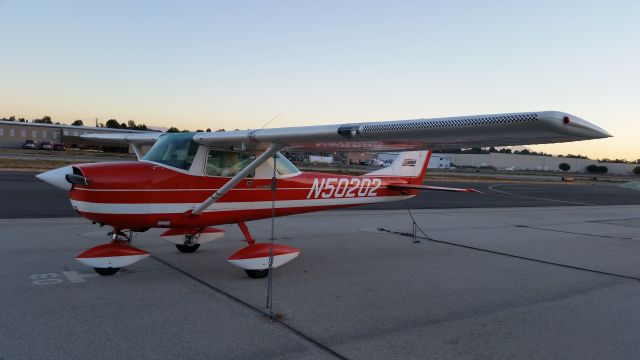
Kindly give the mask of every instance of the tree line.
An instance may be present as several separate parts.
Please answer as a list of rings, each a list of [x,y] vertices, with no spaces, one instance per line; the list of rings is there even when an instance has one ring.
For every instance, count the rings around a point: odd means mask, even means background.
[[[24,123],[28,123],[31,122],[27,119],[20,117],[21,118],[17,118],[14,116],[9,116],[11,117],[6,117],[0,118],[1,121],[12,121]],[[54,124],[50,116],[44,116],[43,118],[39,118],[33,119],[30,121],[33,123]],[[54,123],[57,125],[61,125],[62,124],[58,122]]]
[[[126,122],[120,122],[116,119],[109,119],[104,123],[96,121],[96,127],[103,127],[115,129],[123,129],[145,131],[159,131],[147,127],[146,124],[137,124],[133,119]],[[21,117],[17,118],[14,116],[0,118],[1,121],[12,121],[24,123],[36,123],[47,124],[64,125],[59,122],[54,122],[50,116],[47,115],[40,118],[29,120]],[[190,130],[186,129],[181,130],[172,126],[166,132],[170,133],[185,132],[190,132]],[[75,126],[85,126],[84,121],[79,119],[72,122],[70,125]],[[210,127],[205,130],[198,129],[196,132],[211,132]],[[225,131],[225,129],[221,129],[215,130],[216,132]]]

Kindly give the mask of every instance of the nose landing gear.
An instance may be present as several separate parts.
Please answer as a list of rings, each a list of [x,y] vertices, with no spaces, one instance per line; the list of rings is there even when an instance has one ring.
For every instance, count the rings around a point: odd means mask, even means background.
[[[76,260],[94,269],[99,274],[105,276],[114,275],[123,267],[132,265],[145,258],[151,255],[149,252],[130,246],[131,240],[130,236],[119,230],[112,231],[112,242],[96,246],[85,251],[77,256]]]

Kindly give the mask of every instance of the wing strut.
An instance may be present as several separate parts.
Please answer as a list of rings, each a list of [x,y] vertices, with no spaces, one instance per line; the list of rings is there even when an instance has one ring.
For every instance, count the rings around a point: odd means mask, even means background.
[[[194,208],[191,214],[198,215],[222,197],[249,174],[268,159],[277,153],[277,152],[285,146],[275,143],[271,143],[268,149],[261,154],[252,162],[226,183],[206,200]]]

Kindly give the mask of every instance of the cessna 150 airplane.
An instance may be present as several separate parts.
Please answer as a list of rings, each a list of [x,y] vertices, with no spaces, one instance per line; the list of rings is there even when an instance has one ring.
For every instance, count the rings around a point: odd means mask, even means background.
[[[365,204],[403,200],[414,196],[421,190],[473,192],[473,190],[422,185],[431,150],[458,148],[554,143],[610,137],[608,132],[578,117],[562,112],[534,112],[312,126],[222,132],[89,134],[82,137],[103,141],[130,144],[140,161],[79,164],[60,168],[37,175],[39,179],[68,191],[72,206],[80,215],[96,223],[113,227],[112,242],[94,247],[78,255],[76,259],[103,275],[113,275],[122,267],[131,265],[151,254],[130,245],[132,232],[141,232],[153,228],[167,228],[161,237],[175,244],[179,251],[189,253],[196,251],[200,245],[223,236],[225,232],[211,226],[237,223],[248,245],[229,257],[229,262],[245,270],[250,277],[265,277],[269,268],[278,268],[298,256],[300,249],[277,244],[256,243],[246,225],[248,221]],[[279,152],[283,148],[328,151],[402,151],[390,166],[361,176],[350,176],[300,171]],[[153,145],[144,155],[141,146]]]

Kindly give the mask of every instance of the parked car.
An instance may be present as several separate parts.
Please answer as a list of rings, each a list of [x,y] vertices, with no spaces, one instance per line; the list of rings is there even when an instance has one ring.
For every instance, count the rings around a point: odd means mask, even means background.
[[[28,140],[25,140],[22,146],[23,149],[37,149],[36,144],[34,140],[26,139]]]
[[[40,143],[39,148],[42,150],[52,150],[53,148],[52,143],[47,141],[44,141]]]
[[[65,145],[61,143],[54,143],[53,148],[53,150],[60,151],[65,151],[66,149]]]

